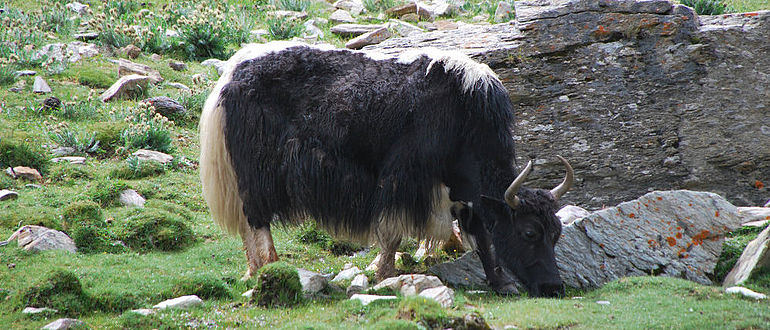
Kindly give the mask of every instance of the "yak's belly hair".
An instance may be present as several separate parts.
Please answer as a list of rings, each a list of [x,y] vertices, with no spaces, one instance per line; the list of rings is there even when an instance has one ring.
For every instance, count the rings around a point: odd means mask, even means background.
[[[449,199],[449,188],[443,184],[435,185],[432,195],[433,201],[429,217],[426,221],[419,221],[416,219],[412,219],[410,215],[402,210],[387,210],[380,216],[377,222],[377,226],[372,230],[369,239],[370,242],[374,242],[386,240],[395,237],[412,237],[419,240],[423,239],[427,239],[429,247],[436,246],[435,243],[447,240],[453,233],[453,222],[454,218],[451,212],[451,208],[455,203]],[[416,226],[415,224],[424,223],[424,226]]]

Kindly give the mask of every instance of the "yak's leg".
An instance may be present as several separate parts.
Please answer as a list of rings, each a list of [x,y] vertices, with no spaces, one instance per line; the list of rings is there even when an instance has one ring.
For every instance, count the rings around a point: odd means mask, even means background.
[[[379,260],[378,267],[376,273],[376,278],[378,282],[390,277],[396,276],[395,261],[395,254],[401,242],[401,235],[384,235],[378,238],[378,243],[380,247]]]
[[[255,228],[244,222],[242,230],[242,238],[245,252],[249,268],[241,280],[247,280],[253,276],[264,265],[278,260],[269,226],[259,228]]]

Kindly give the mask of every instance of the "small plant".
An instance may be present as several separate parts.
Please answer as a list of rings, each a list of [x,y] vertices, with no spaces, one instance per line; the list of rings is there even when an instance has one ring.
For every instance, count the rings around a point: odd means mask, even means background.
[[[76,274],[70,271],[60,270],[52,271],[39,281],[28,287],[18,292],[16,299],[16,308],[21,309],[30,306],[51,308],[57,310],[63,314],[70,316],[77,316],[85,313],[91,310],[92,304],[91,298],[83,291],[81,284]]]
[[[196,295],[203,299],[211,299],[230,298],[231,294],[226,283],[220,279],[208,276],[197,276],[199,277],[185,278],[177,281],[171,291],[171,296],[175,297],[185,295]]]
[[[135,156],[131,156],[119,167],[110,173],[110,177],[125,179],[138,179],[163,174],[166,170],[166,166],[158,162],[154,161],[142,160]]]
[[[116,236],[133,250],[144,252],[153,250],[168,251],[178,250],[187,247],[194,241],[194,236],[190,228],[179,217],[168,212],[156,209],[145,209],[137,214],[127,218]]]
[[[184,50],[188,59],[197,59],[214,58],[225,59],[231,54],[227,49],[227,45],[230,35],[226,20],[224,20],[224,15],[220,7],[210,7],[199,4],[189,18],[185,16],[180,17],[178,22],[180,31],[184,45]]]
[[[133,311],[129,311],[122,314],[118,320],[119,328],[124,329],[173,329],[178,328],[165,323],[159,316],[154,314],[146,315],[146,316]]]
[[[424,327],[431,329],[438,328],[446,328],[451,327],[452,319],[442,307],[439,303],[432,299],[419,296],[409,296],[402,299],[399,305],[397,318],[416,322]]]
[[[698,15],[719,15],[724,14],[728,6],[720,0],[681,0],[680,3],[686,6],[693,8]]]
[[[73,148],[78,153],[84,154],[95,153],[99,148],[99,142],[96,138],[96,132],[87,133],[89,132],[78,133],[67,128],[61,128],[54,131],[48,131],[49,138],[55,143],[62,147],[66,147]]]
[[[137,148],[150,149],[162,152],[169,152],[172,147],[171,131],[167,128],[174,124],[163,116],[155,112],[155,108],[150,103],[144,102],[140,102],[138,106],[132,110],[131,114],[125,118],[125,122],[129,122],[129,127],[122,131],[119,139],[126,148]]]
[[[8,167],[24,166],[36,169],[42,174],[46,174],[49,164],[48,159],[44,153],[36,147],[32,147],[27,144],[16,144],[6,139],[0,139],[0,168],[4,169]]]
[[[4,86],[13,84],[16,80],[17,76],[16,75],[16,68],[15,63],[8,59],[0,58],[0,86]]]
[[[123,250],[122,246],[112,244],[113,240],[108,230],[101,207],[93,201],[85,200],[71,203],[64,209],[62,216],[62,225],[72,238],[80,253],[119,252]]]
[[[389,9],[403,4],[405,2],[401,0],[363,0],[363,4],[365,9],[370,13],[374,14],[379,12],[383,12]]]
[[[310,4],[310,0],[277,0],[277,6],[282,9],[290,11],[303,12],[307,9]]]
[[[303,296],[302,287],[298,273],[295,268],[284,262],[279,261],[267,265],[261,268],[258,276],[257,283],[252,296],[252,300],[261,306],[271,307],[280,306],[293,306],[299,303],[303,300]]]
[[[305,30],[305,26],[296,20],[280,17],[270,17],[266,22],[268,33],[271,39],[276,40],[285,40],[301,36]]]
[[[104,72],[97,69],[91,68],[86,67],[79,70],[77,78],[79,83],[82,85],[94,88],[109,88],[115,80],[114,74],[107,74]]]
[[[109,157],[114,153],[116,149],[122,146],[121,134],[128,126],[126,122],[105,121],[97,123],[93,128],[96,133],[96,139],[100,141],[100,147],[103,151],[102,156]]]
[[[127,184],[119,180],[100,180],[95,183],[86,193],[90,200],[94,201],[102,207],[107,207],[117,205],[119,196],[120,196],[121,192],[129,188]]]

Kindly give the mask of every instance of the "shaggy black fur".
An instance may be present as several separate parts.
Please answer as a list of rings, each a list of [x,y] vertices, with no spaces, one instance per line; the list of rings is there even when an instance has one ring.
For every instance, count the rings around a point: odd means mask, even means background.
[[[235,69],[232,81],[222,90],[221,101],[226,113],[225,138],[232,158],[245,211],[251,225],[257,227],[268,225],[275,215],[283,222],[306,215],[311,216],[327,228],[351,234],[365,234],[384,211],[404,212],[405,219],[414,219],[416,223],[404,224],[421,229],[431,212],[434,186],[443,182],[452,189],[452,199],[479,203],[480,194],[502,196],[506,187],[515,178],[512,164],[514,149],[510,132],[513,116],[505,88],[496,80],[487,88],[478,87],[471,92],[463,92],[461,75],[447,71],[437,62],[426,76],[426,69],[431,60],[423,57],[409,64],[399,64],[392,60],[376,61],[361,54],[344,51],[325,51],[304,47],[295,47],[242,63]]]

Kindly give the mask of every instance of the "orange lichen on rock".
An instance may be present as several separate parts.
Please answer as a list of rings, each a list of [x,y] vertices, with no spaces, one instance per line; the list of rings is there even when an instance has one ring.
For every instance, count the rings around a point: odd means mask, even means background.
[[[702,230],[702,231],[694,236],[693,235],[692,241],[694,245],[698,245],[702,244],[704,239],[709,238],[707,237],[711,234],[710,231],[706,230]]]
[[[675,235],[677,239],[681,239],[682,237],[682,233],[678,233]]]
[[[675,246],[677,243],[676,239],[672,237],[667,237],[666,239],[670,247],[671,246]]]
[[[765,187],[763,186],[765,186],[763,182],[759,180],[756,180],[754,186],[755,184],[756,189],[761,189]]]

